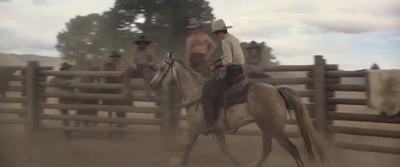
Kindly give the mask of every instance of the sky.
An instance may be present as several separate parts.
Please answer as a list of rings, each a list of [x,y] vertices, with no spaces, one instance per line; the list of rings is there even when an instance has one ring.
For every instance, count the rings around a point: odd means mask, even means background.
[[[369,68],[373,63],[377,63],[381,68],[388,69],[395,68],[400,69],[400,0],[349,0],[345,1],[339,0],[213,0],[209,3],[214,9],[215,17],[224,19],[227,25],[233,26],[230,32],[244,42],[254,40],[259,42],[264,41],[273,49],[273,53],[283,65],[292,65],[313,64],[313,55],[323,55],[329,64],[339,64],[339,68],[343,69],[352,70]],[[0,0],[0,52],[23,54],[35,54],[49,56],[60,56],[55,47],[57,33],[65,28],[65,23],[77,15],[86,15],[92,13],[101,13],[112,7],[114,0]]]

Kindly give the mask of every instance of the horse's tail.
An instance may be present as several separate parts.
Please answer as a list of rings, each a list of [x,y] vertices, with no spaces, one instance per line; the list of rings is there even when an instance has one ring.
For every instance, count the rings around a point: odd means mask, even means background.
[[[315,150],[318,155],[320,160],[323,161],[326,159],[326,156],[321,143],[320,142],[316,131],[308,114],[307,108],[303,102],[300,95],[292,89],[286,87],[282,87],[277,89],[281,95],[286,103],[286,107],[290,115],[291,116],[295,115],[300,132],[305,144],[305,147],[309,158],[314,161],[316,160],[315,154]]]

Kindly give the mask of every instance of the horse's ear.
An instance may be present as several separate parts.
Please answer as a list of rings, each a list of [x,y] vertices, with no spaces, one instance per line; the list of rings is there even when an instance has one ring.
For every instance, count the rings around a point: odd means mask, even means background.
[[[168,60],[172,60],[173,56],[171,52],[168,52],[167,54],[167,58]]]

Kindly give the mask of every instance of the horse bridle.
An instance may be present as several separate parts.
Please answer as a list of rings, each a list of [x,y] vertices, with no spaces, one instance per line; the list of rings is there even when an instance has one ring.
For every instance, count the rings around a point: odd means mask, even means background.
[[[168,66],[168,67],[162,77],[159,82],[159,86],[162,90],[163,86],[163,84],[162,83],[166,76],[167,76],[169,70],[171,73],[172,78],[173,76],[173,71],[170,69],[172,69],[175,62],[175,59],[171,59],[171,61],[170,62],[166,61],[165,62]],[[200,83],[192,87],[186,88],[181,88],[181,91],[184,91],[193,89],[200,86],[210,80],[212,78],[209,78]],[[166,83],[165,85],[167,85]]]
[[[172,70],[170,70],[173,66],[175,61],[175,59],[172,59],[171,62],[165,61],[165,62],[168,66],[168,67],[160,80],[159,83],[160,88],[164,88],[163,87],[162,83],[166,76],[167,76],[169,70],[171,73],[172,76],[173,74]]]

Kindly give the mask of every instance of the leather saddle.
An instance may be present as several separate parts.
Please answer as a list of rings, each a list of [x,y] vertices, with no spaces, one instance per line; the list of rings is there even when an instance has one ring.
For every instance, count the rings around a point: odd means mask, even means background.
[[[253,83],[247,80],[247,75],[243,74],[236,79],[234,84],[226,91],[217,96],[217,106],[215,106],[219,109],[223,108],[227,108],[234,105],[242,103],[245,103],[247,100],[248,91],[250,87]],[[187,109],[198,104],[202,100],[198,99],[197,100],[190,102],[184,106]],[[208,85],[204,86],[207,87]]]
[[[241,103],[245,103],[247,100],[248,91],[250,87],[253,83],[248,81],[247,78],[247,77],[244,73],[236,78],[234,84],[226,91],[219,95],[218,100],[218,108],[227,108],[233,105],[239,104]]]

